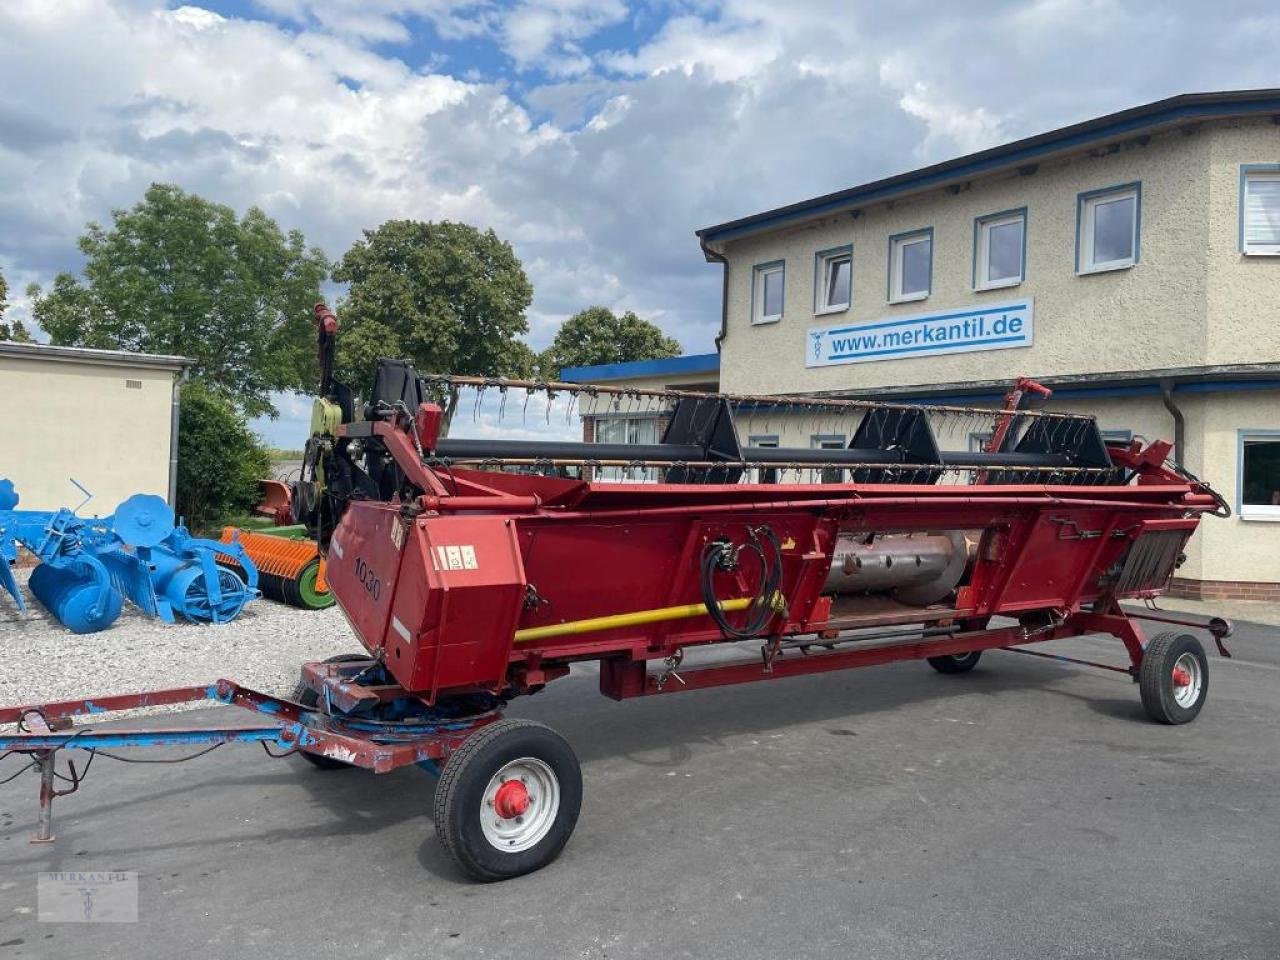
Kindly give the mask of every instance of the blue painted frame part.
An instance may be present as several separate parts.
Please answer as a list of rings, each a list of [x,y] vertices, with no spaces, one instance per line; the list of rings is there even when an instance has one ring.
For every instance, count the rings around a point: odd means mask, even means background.
[[[932,295],[932,277],[934,258],[934,226],[928,226],[890,235],[888,239],[888,247],[886,301],[890,304],[918,302],[927,298]],[[927,289],[924,296],[920,297],[912,295],[911,299],[895,299],[893,295],[894,275],[894,257],[895,243],[899,240],[927,236],[929,240],[929,263]]]
[[[1058,136],[1026,138],[1037,142],[1019,146],[1022,141],[962,157],[941,169],[936,165],[888,179],[858,186],[832,195],[698,230],[696,235],[714,243],[771,228],[790,221],[810,219],[829,212],[859,207],[871,202],[997,170],[1014,167],[1056,152],[1143,130],[1187,120],[1271,115],[1280,112],[1280,97],[1270,96],[1243,103],[1237,98],[1218,95],[1192,103],[1182,102],[1134,116],[1122,116],[1133,111],[1123,111],[1114,122],[1072,133],[1078,125],[1061,129]]]
[[[1244,224],[1246,181],[1249,173],[1280,173],[1280,163],[1251,163],[1241,165],[1239,173],[1238,216],[1238,249],[1241,254],[1245,254]]]
[[[1140,261],[1142,206],[1142,182],[1141,180],[1077,193],[1075,263],[1074,273],[1079,277],[1096,273],[1105,273],[1138,265]],[[1095,269],[1082,269],[1081,264],[1083,233],[1083,215],[1085,204],[1089,201],[1110,194],[1129,191],[1135,191],[1134,251],[1133,264],[1124,266]]]
[[[720,358],[718,353],[686,355],[678,357],[564,368],[560,373],[561,382],[588,383],[647,376],[681,375],[719,372]]]
[[[839,313],[852,307],[854,298],[853,255],[853,243],[817,251],[815,253],[813,300],[813,311],[815,316]],[[850,263],[849,300],[842,308],[821,309],[819,305],[820,290],[825,293],[825,276],[824,267],[826,260],[843,254],[848,254]]]
[[[972,274],[971,287],[974,292],[985,292],[992,290],[1008,289],[1025,282],[1027,275],[1028,207],[1024,205],[1020,207],[980,216],[974,218],[974,244],[972,254]],[[981,230],[984,225],[996,220],[1014,216],[1020,214],[1022,221],[1022,246],[1020,266],[1020,275],[1016,284],[1008,283],[995,287],[979,287],[976,273],[977,261],[977,254],[981,240]]]
[[[1273,522],[1280,522],[1280,518],[1245,517],[1243,510],[1244,449],[1247,440],[1255,438],[1273,438],[1280,443],[1280,429],[1237,429],[1236,485],[1235,510],[1237,518],[1251,521],[1262,520]]]
[[[781,321],[785,315],[786,289],[786,263],[785,258],[754,264],[752,268],[751,279],[751,295],[749,321],[749,325],[763,325]],[[782,311],[777,316],[766,319],[757,319],[755,311],[757,286],[762,273],[776,267],[782,267],[782,294],[783,298]]]

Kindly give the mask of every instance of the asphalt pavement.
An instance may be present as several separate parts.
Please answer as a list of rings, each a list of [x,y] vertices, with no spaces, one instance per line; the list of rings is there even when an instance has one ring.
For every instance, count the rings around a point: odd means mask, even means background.
[[[30,772],[0,788],[0,958],[17,957],[598,958],[1103,958],[1188,960],[1280,958],[1280,628],[1243,623],[1231,644],[1236,659],[1211,658],[1209,703],[1194,724],[1174,728],[1148,722],[1127,676],[994,651],[969,675],[943,676],[915,662],[619,703],[599,696],[593,670],[584,669],[509,710],[560,729],[583,760],[586,796],[577,831],[560,860],[540,873],[486,886],[463,879],[439,848],[430,819],[434,780],[415,768],[379,776],[355,770],[324,773],[295,758],[271,760],[257,746],[227,746],[188,764],[147,766],[97,761],[79,794],[56,801],[56,843],[32,846],[37,782]],[[37,921],[37,871],[138,871],[139,917],[136,923],[42,923]],[[1059,652],[1123,660],[1116,640],[1088,638],[1053,644]]]

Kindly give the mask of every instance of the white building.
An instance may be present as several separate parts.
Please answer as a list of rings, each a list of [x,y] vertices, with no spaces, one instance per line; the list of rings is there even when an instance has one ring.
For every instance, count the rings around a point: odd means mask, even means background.
[[[726,393],[811,394],[996,405],[1014,376],[1032,376],[1056,390],[1051,409],[1094,413],[1109,435],[1176,440],[1175,458],[1229,497],[1236,515],[1203,523],[1175,586],[1186,595],[1280,599],[1280,93],[1280,89],[1178,96],[835,193],[698,230],[705,258],[723,265],[725,293],[718,354],[566,371],[566,379],[660,384],[714,379]],[[848,440],[801,435],[741,438],[792,447]]]
[[[183,371],[191,364],[185,358],[0,341],[0,396],[4,396],[7,410],[0,423],[0,476],[12,480],[21,498],[19,508],[46,510],[76,506],[85,498],[71,480],[91,491],[93,499],[81,512],[86,515],[106,515],[132,493],[150,493],[166,497],[172,505],[176,478],[178,390]]]

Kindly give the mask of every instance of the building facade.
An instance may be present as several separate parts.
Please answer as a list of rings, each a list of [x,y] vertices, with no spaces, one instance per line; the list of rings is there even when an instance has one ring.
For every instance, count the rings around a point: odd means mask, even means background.
[[[719,346],[719,387],[740,394],[810,394],[996,404],[1013,377],[1030,375],[1055,389],[1051,409],[1093,413],[1107,437],[1176,440],[1175,459],[1227,496],[1235,515],[1203,523],[1175,585],[1185,595],[1280,599],[1280,89],[1178,96],[904,174],[700,230],[697,234],[707,260],[723,265],[725,292]],[[752,437],[752,424],[738,424],[743,441],[803,446],[844,444],[849,436],[809,436],[801,423]],[[592,380],[590,368],[570,372],[575,379]]]
[[[85,515],[109,515],[122,500],[135,493],[158,494],[172,503],[176,476],[177,405],[179,382],[190,361],[176,357],[0,341],[0,393],[9,403],[9,412],[0,422],[0,475],[12,480],[21,498],[19,508],[45,510],[76,506],[85,498],[71,480],[86,488],[94,497],[80,512]]]

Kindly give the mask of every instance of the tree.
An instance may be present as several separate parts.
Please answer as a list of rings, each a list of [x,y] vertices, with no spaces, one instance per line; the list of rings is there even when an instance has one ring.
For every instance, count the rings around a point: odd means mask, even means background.
[[[348,298],[339,306],[343,327],[338,343],[338,377],[358,391],[371,382],[377,357],[410,358],[421,372],[521,377],[533,374],[534,354],[519,337],[528,331],[525,313],[532,299],[532,288],[512,247],[494,234],[462,223],[392,220],[369,232],[344,255],[332,274],[335,280],[350,283]]]
[[[539,372],[545,379],[558,379],[563,368],[679,356],[682,352],[679,342],[664,335],[660,328],[629,310],[620,317],[604,306],[591,306],[574,315],[564,322],[551,344],[539,357]]]
[[[238,219],[233,210],[170,185],[154,183],[132,210],[114,210],[110,230],[90,222],[78,244],[87,259],[83,281],[66,272],[58,275],[47,295],[37,289],[32,314],[56,344],[184,355],[195,360],[193,375],[248,416],[275,412],[267,395],[274,390],[312,390],[316,381],[313,328],[306,320],[327,272],[327,260],[317,248],[308,249],[300,231],[283,232],[271,218],[254,206]]]
[[[14,320],[10,322],[5,321],[3,316],[7,305],[7,297],[8,287],[4,276],[0,273],[0,341],[32,342],[32,338],[20,320]]]
[[[183,385],[180,400],[176,510],[194,530],[208,530],[225,521],[249,512],[259,499],[258,479],[269,474],[271,456],[248,428],[244,418],[228,399],[197,380]]]

